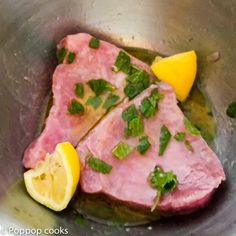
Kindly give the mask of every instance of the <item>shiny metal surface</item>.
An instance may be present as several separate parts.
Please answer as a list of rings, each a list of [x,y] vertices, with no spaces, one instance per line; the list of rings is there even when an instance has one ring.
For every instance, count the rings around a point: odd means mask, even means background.
[[[232,0],[202,0],[196,1],[184,0],[180,1],[172,0],[129,0],[125,1],[111,0],[60,0],[54,1],[44,0],[38,1],[20,0],[0,0],[0,109],[0,235],[6,234],[10,226],[25,228],[68,228],[69,235],[171,235],[220,235],[229,236],[236,235],[236,121],[226,117],[225,110],[227,106],[236,96],[236,55],[235,51],[236,41],[236,2]],[[34,138],[37,133],[37,126],[45,99],[50,89],[51,77],[55,64],[55,45],[65,35],[82,31],[92,33],[97,36],[123,46],[141,47],[153,50],[165,55],[195,48],[199,56],[199,78],[204,92],[211,102],[218,128],[213,147],[223,163],[227,177],[227,182],[220,187],[209,205],[205,208],[188,216],[180,216],[162,220],[151,225],[125,229],[121,227],[107,226],[88,221],[83,227],[73,224],[73,215],[67,211],[57,214],[50,211],[36,203],[27,195],[20,179],[23,171],[21,164],[22,154],[25,148]],[[209,55],[216,51],[220,53],[220,59],[216,62],[209,61]]]

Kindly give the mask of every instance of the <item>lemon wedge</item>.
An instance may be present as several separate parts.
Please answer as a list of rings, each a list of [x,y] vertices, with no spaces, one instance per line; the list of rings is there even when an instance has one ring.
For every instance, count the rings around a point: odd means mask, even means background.
[[[153,72],[157,77],[159,79],[167,83],[172,86],[175,91],[178,100],[182,102],[188,97],[196,76],[197,66],[197,57],[195,51],[190,51],[181,53],[168,57],[161,59],[159,57],[152,63],[151,68]]]
[[[54,152],[51,154],[47,154],[44,161],[39,162],[35,169],[28,170],[24,174],[24,179],[27,191],[33,199],[45,206],[55,211],[60,211],[66,208],[74,193],[76,189],[80,176],[80,165],[78,156],[76,151],[72,145],[68,142],[64,142],[57,145]]]

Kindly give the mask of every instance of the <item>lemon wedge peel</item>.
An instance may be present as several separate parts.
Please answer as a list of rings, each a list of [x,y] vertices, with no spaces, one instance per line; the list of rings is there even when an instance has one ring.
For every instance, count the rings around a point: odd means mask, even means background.
[[[66,208],[74,193],[78,184],[80,176],[80,165],[78,156],[73,146],[69,142],[65,142],[57,145],[55,151],[51,154],[47,154],[45,160],[38,163],[35,169],[28,170],[24,174],[24,179],[27,191],[33,199],[45,206],[55,211],[60,211]]]
[[[196,76],[197,68],[197,56],[194,50],[185,52],[177,54],[172,56],[161,59],[159,57],[154,60],[151,66],[152,72],[156,75],[158,79],[167,83],[172,86],[176,94],[178,100],[182,102],[186,100],[190,92]]]

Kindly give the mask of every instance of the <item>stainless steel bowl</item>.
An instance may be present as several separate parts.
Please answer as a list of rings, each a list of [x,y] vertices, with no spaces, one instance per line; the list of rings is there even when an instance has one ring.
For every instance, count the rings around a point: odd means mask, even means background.
[[[14,229],[8,227],[33,228],[41,229],[52,228],[67,228],[70,235],[151,235],[226,235],[236,235],[236,122],[226,116],[225,111],[228,104],[236,98],[236,55],[234,51],[236,44],[236,2],[232,0],[179,1],[171,0],[160,1],[156,0],[128,0],[124,1],[112,0],[60,0],[54,1],[44,0],[38,1],[20,0],[0,0],[0,140],[0,236]],[[37,125],[41,119],[42,109],[50,89],[51,76],[55,67],[55,44],[66,35],[82,31],[91,33],[99,37],[123,46],[129,46],[145,48],[167,55],[195,48],[199,56],[199,79],[205,95],[209,98],[217,124],[217,133],[213,147],[223,164],[227,177],[227,182],[222,185],[206,208],[187,216],[180,216],[162,220],[150,225],[125,229],[121,227],[114,227],[103,225],[89,221],[82,227],[73,224],[73,214],[67,211],[57,214],[36,203],[26,194],[24,186],[21,180],[23,170],[21,160],[24,149],[37,135]],[[220,53],[220,58],[216,63],[209,59],[209,55],[216,51]]]

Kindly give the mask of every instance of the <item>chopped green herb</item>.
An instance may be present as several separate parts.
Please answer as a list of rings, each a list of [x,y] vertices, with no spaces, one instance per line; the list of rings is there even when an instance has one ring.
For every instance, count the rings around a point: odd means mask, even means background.
[[[95,109],[96,109],[102,104],[102,100],[101,97],[97,96],[90,96],[86,102],[86,105],[90,105]]]
[[[234,118],[236,118],[236,101],[235,101],[231,103],[230,103],[226,111],[226,113],[229,117]]]
[[[187,138],[186,137],[185,133],[181,132],[177,132],[174,137],[177,141],[182,142],[184,142],[184,144],[188,150],[193,151],[193,149],[189,141],[185,139]]]
[[[164,124],[161,128],[160,133],[159,149],[159,156],[161,156],[164,154],[164,150],[165,151],[168,144],[171,138],[171,134],[168,129]]]
[[[148,118],[154,115],[156,112],[158,108],[158,102],[160,98],[159,94],[157,89],[154,89],[149,97],[144,99],[141,103],[139,107],[140,111],[143,115],[144,117]]]
[[[130,58],[124,51],[120,51],[117,57],[114,65],[113,68],[114,71],[117,72],[121,71],[127,74],[129,74],[131,69]]]
[[[151,103],[152,103],[153,107],[155,105],[157,101],[159,101],[162,97],[163,96],[159,94],[158,89],[154,88],[156,89],[153,89],[149,98]]]
[[[63,62],[65,58],[67,53],[67,49],[65,48],[60,48],[62,49],[58,49],[56,54],[58,62],[58,64],[62,63]]]
[[[74,222],[75,224],[80,225],[84,225],[85,221],[84,217],[80,214],[78,214],[75,219]]]
[[[128,127],[126,127],[125,126],[124,133],[125,138],[129,138],[127,137],[131,136],[131,132]]]
[[[75,57],[75,53],[71,52],[69,52],[67,59],[67,63],[70,64],[74,61]]]
[[[103,108],[107,110],[108,110],[116,104],[116,103],[120,98],[120,97],[116,95],[111,93],[112,94],[109,94],[103,105]]]
[[[142,134],[143,132],[143,122],[141,118],[142,117],[135,117],[135,118],[129,121],[128,124],[128,128],[132,136],[138,136]]]
[[[185,133],[181,132],[177,132],[174,137],[177,141],[184,141],[185,139]]]
[[[192,146],[188,140],[184,140],[184,145],[185,143],[186,148],[192,152],[193,152],[193,150]]]
[[[128,156],[133,150],[133,149],[134,148],[129,145],[125,143],[121,142],[115,146],[112,151],[112,154],[117,158],[120,160],[122,160]]]
[[[132,105],[130,106],[125,110],[122,112],[122,117],[124,121],[130,121],[136,117],[138,116],[137,109],[136,111],[135,105]]]
[[[80,114],[84,113],[84,109],[83,105],[74,99],[73,99],[68,107],[68,110],[69,114],[73,115]]]
[[[87,158],[86,163],[90,168],[97,172],[99,172],[105,174],[109,174],[111,172],[112,168],[112,166],[101,160],[93,156],[91,156]]]
[[[140,71],[140,70],[137,66],[133,65],[131,65],[131,69],[130,70],[129,75],[131,75],[135,73]]]
[[[127,109],[122,112],[122,116],[123,120],[128,122],[128,125],[125,129],[125,136],[126,138],[131,135],[134,136],[138,136],[142,134],[143,132],[143,123],[141,117],[139,116],[137,111],[134,105],[132,105],[127,108]]]
[[[148,98],[144,98],[146,99],[143,99],[139,107],[139,109],[143,116],[147,118],[152,116],[155,112],[156,111],[155,106],[154,108]]]
[[[144,154],[149,148],[151,145],[149,141],[148,142],[148,137],[144,136],[146,137],[141,137],[139,140],[139,145],[138,143],[137,150],[138,150],[140,154]]]
[[[156,196],[153,203],[151,207],[151,212],[152,212],[156,209],[158,204],[159,204],[161,197],[161,191],[158,191],[157,189]]]
[[[213,113],[214,112],[211,111],[207,112],[207,115],[213,117]]]
[[[83,98],[84,96],[84,88],[82,83],[76,83],[75,86],[75,93],[78,97]]]
[[[195,135],[200,135],[200,131],[192,124],[191,123],[188,119],[189,118],[184,117],[183,121],[184,123],[185,128],[187,129],[190,134]]]
[[[127,97],[131,100],[132,99],[139,94],[145,89],[149,86],[150,82],[149,76],[147,72],[143,71],[138,71],[134,73],[126,78],[127,85],[126,86],[124,89],[124,92]]]
[[[97,49],[99,47],[100,43],[100,42],[97,38],[93,37],[92,37],[89,42],[89,46],[90,48]]]
[[[162,195],[166,193],[171,192],[176,188],[177,182],[177,178],[175,174],[172,171],[166,172],[163,171],[160,166],[156,166],[153,171],[149,174],[148,179],[149,183],[151,186],[153,188],[157,190],[157,194],[153,205],[151,209],[151,211],[155,210],[155,209],[159,202]]]
[[[98,80],[93,79],[93,80],[88,81],[88,84],[91,89],[96,95],[97,96],[98,96],[108,91],[111,91],[115,88],[112,85],[105,80],[103,79],[96,79]]]
[[[129,83],[134,84],[141,83],[145,89],[146,88],[149,86],[149,75],[146,71],[142,70],[139,70],[137,71],[126,78],[126,81]]]

